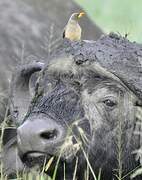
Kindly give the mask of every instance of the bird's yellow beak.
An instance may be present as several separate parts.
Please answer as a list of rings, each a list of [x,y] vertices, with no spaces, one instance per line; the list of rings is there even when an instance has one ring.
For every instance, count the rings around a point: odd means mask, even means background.
[[[78,16],[78,18],[80,18],[86,14],[84,12],[80,12]]]

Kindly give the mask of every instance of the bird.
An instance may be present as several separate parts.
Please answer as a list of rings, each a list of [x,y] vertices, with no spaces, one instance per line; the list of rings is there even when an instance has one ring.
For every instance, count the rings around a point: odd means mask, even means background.
[[[83,12],[79,12],[81,13],[73,13],[69,19],[67,24],[64,29],[63,36],[63,38],[66,38],[72,41],[76,41],[81,40],[81,34],[82,30],[79,24],[79,19],[86,14]]]

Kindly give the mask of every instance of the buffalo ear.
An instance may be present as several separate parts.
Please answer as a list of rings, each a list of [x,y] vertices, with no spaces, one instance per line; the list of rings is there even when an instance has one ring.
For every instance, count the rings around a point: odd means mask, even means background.
[[[31,78],[32,76],[33,78],[33,74],[38,72],[42,70],[44,65],[43,63],[37,62],[29,65],[25,65],[20,68],[13,74],[11,82],[11,85],[10,90],[11,88],[10,97],[10,103],[9,101],[10,109],[10,113],[12,117],[12,118],[15,122],[16,123],[20,124],[22,121],[27,112],[29,105],[31,101],[32,97],[30,89],[30,85],[28,84],[32,81]],[[37,74],[36,75],[37,77]]]

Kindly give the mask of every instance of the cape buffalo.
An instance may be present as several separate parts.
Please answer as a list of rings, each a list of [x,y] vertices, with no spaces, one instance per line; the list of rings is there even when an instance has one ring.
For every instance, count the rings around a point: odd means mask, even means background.
[[[59,161],[56,179],[63,179],[64,174],[67,179],[73,179],[73,175],[78,179],[96,179],[101,174],[101,180],[122,179],[129,179],[134,169],[140,166],[140,160],[137,151],[141,147],[140,132],[140,120],[137,114],[138,109],[141,109],[142,89],[141,76],[141,58],[142,56],[141,45],[130,42],[126,39],[113,34],[101,38],[97,41],[89,41],[71,42],[65,39],[51,56],[48,64],[37,63],[22,67],[17,72],[17,76],[13,76],[11,91],[11,98],[10,111],[14,120],[19,123],[17,133],[17,145],[14,140],[5,146],[4,163],[7,171],[13,172],[12,168],[8,165],[15,160],[9,157],[11,152],[10,147],[17,149],[18,156],[17,157],[18,164],[16,168],[20,171],[25,167],[30,168],[37,166],[41,168],[53,160],[49,167],[44,169],[46,173],[52,176],[56,167],[56,163]],[[142,178],[142,176],[137,176],[137,180]],[[17,111],[15,115],[15,107],[17,107]]]

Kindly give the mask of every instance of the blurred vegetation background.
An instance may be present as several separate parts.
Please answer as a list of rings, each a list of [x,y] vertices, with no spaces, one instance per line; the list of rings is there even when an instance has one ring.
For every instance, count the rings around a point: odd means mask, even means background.
[[[100,26],[105,33],[113,32],[117,32],[123,35],[128,34],[128,39],[142,43],[142,34],[141,36],[142,30],[142,0],[74,0],[83,7],[91,18],[94,21]]]

